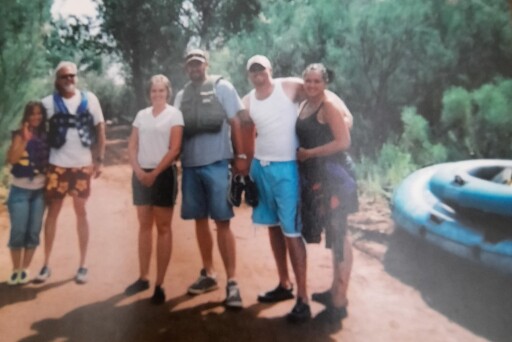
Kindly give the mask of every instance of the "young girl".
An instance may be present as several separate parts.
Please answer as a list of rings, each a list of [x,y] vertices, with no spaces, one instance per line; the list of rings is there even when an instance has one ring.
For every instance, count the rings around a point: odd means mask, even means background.
[[[44,108],[40,102],[30,101],[25,107],[20,129],[13,132],[12,141],[7,154],[7,162],[12,165],[12,177],[11,186],[7,202],[11,226],[9,244],[13,265],[13,272],[7,282],[9,285],[24,284],[29,281],[28,269],[36,248],[39,244],[39,238],[45,206],[43,195],[43,190],[45,182],[45,171],[48,159],[48,147],[46,141],[46,116]]]

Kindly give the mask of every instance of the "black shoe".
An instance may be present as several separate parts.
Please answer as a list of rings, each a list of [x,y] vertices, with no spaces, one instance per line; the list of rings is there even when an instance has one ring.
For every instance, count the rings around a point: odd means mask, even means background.
[[[249,175],[248,175],[244,177],[245,191],[245,201],[248,205],[252,207],[256,207],[259,203],[258,198],[258,193],[256,185]]]
[[[239,207],[241,203],[242,195],[243,192],[245,188],[245,184],[244,184],[242,175],[232,175],[230,172],[230,178],[228,193],[228,202],[232,205],[236,207]]]
[[[296,303],[291,312],[287,314],[286,318],[289,322],[294,323],[301,323],[311,319],[311,313],[309,305],[303,302],[301,298],[298,298]]]
[[[258,295],[257,300],[262,303],[273,303],[291,299],[295,298],[294,297],[293,292],[293,288],[292,286],[289,290],[283,287],[279,284],[275,289],[262,294]]]
[[[153,296],[151,298],[151,303],[157,305],[163,304],[165,302],[166,298],[165,293],[161,286],[156,285],[155,288]]]
[[[313,293],[312,296],[312,300],[316,302],[320,303],[327,307],[333,307],[332,296],[330,290],[328,290],[324,292]]]
[[[139,279],[133,283],[126,288],[124,293],[129,296],[146,290],[149,288],[149,282],[150,281],[146,280]]]

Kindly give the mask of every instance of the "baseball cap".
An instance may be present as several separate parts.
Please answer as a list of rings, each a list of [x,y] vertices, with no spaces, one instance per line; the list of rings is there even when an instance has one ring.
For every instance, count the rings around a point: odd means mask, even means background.
[[[262,55],[253,55],[248,61],[246,67],[247,70],[249,70],[253,64],[258,64],[262,66],[266,69],[271,69],[271,64],[268,58]]]
[[[193,50],[188,51],[185,58],[185,62],[186,64],[192,61],[199,61],[206,64],[207,58],[206,52],[200,49],[191,49]]]

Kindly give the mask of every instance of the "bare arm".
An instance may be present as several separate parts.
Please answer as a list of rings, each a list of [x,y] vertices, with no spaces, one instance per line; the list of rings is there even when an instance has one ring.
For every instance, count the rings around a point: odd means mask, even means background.
[[[346,105],[343,100],[336,95],[336,94],[329,90],[326,90],[326,94],[328,99],[333,102],[333,103],[340,111],[346,124],[350,131],[351,128],[352,130],[353,124],[353,117],[351,113]]]
[[[94,178],[100,177],[101,169],[101,165],[102,165],[105,153],[106,136],[105,133],[105,122],[101,122],[96,125],[96,131],[97,141],[94,147],[93,152]]]
[[[144,172],[140,166],[138,162],[138,157],[137,159],[138,152],[138,148],[139,136],[137,127],[133,127],[129,138],[128,147],[128,155],[130,164],[135,174],[139,180],[142,178]]]
[[[293,102],[299,103],[305,100],[306,96],[303,85],[303,81],[301,78],[293,77],[289,77],[284,79],[282,83],[284,91]]]
[[[27,143],[27,140],[24,139],[21,134],[15,134],[11,142],[11,144],[8,150],[7,155],[7,162],[12,165],[16,164],[20,159],[22,156],[24,151],[25,151]]]
[[[234,160],[234,166],[237,172],[242,174],[247,175],[249,171],[250,159],[251,151],[249,151],[251,145],[252,146],[250,137],[248,137],[249,132],[251,131],[253,126],[251,123],[251,121],[244,123],[241,118],[247,110],[240,110],[234,118],[230,119],[232,145],[233,143],[235,157]],[[245,158],[241,158],[239,157],[245,155]]]
[[[333,140],[326,144],[310,149],[299,148],[297,155],[298,161],[303,161],[315,157],[327,156],[347,149],[350,145],[350,134],[347,126],[345,122],[342,118],[341,112],[339,110],[331,101],[326,101],[320,113],[319,119],[328,124],[333,136]]]

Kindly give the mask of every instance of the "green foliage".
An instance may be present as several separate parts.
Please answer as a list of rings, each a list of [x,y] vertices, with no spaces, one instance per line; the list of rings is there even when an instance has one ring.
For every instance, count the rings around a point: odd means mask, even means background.
[[[126,64],[128,85],[134,88],[136,107],[141,108],[146,105],[145,96],[145,85],[150,76],[157,74],[163,74],[169,77],[175,84],[177,80],[183,79],[182,68],[182,56],[189,38],[183,31],[180,22],[180,17],[183,1],[163,0],[142,2],[137,0],[106,0],[97,2],[101,19],[101,31],[109,36],[115,43],[115,47]]]
[[[39,97],[40,93],[39,83],[35,80],[46,72],[47,68],[44,53],[43,40],[49,15],[50,0],[35,0],[30,2],[14,1],[3,2],[0,8],[0,57],[0,143],[0,158],[2,165],[5,158],[4,153],[10,140],[9,131],[18,124],[26,101]]]
[[[401,120],[403,127],[403,133],[397,138],[392,135],[379,151],[374,159],[363,156],[357,166],[358,175],[361,180],[361,185],[365,193],[367,192],[378,195],[379,191],[374,191],[381,188],[380,192],[387,197],[391,195],[391,190],[405,178],[409,174],[417,169],[428,165],[446,162],[448,154],[444,146],[440,144],[432,144],[428,124],[425,118],[419,115],[414,107],[404,108],[401,114]]]
[[[47,58],[51,66],[56,66],[61,60],[67,60],[75,62],[79,67],[82,72],[89,71],[104,72],[105,56],[113,53],[113,42],[109,41],[107,36],[97,30],[98,23],[98,19],[89,17],[83,17],[69,16],[71,17],[53,19],[50,23],[50,28],[45,38],[45,44],[47,52]]]
[[[195,45],[204,47],[207,50],[217,47],[221,47],[227,39],[244,29],[248,29],[252,28],[252,19],[257,16],[260,10],[260,4],[258,0],[247,0],[243,1],[237,0],[192,0],[184,2],[182,7],[180,16],[182,24],[187,36],[193,37],[196,41]]]
[[[441,119],[443,130],[446,134],[447,145],[450,149],[450,156],[455,159],[468,158],[512,158],[512,152],[510,148],[510,144],[512,121],[512,79],[501,80],[499,79],[494,82],[483,86],[471,92],[459,87],[452,88],[445,92],[443,99],[443,109]]]
[[[136,107],[135,99],[133,95],[132,89],[123,84],[117,84],[115,81],[95,72],[89,72],[82,75],[80,79],[80,87],[92,91],[98,98],[100,102],[105,119],[114,122],[119,122],[121,121],[128,122],[132,121],[136,113],[140,108]]]

